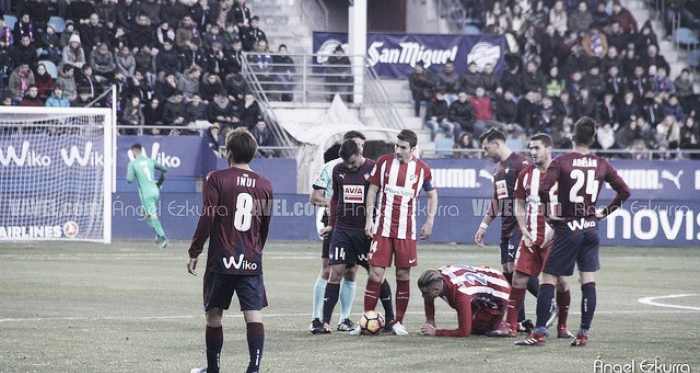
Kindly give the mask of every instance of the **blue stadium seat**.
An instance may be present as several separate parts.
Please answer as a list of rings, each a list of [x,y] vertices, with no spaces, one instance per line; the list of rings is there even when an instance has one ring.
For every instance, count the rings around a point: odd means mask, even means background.
[[[45,65],[47,72],[53,79],[57,79],[58,75],[57,66],[50,60],[42,60],[37,63]]]
[[[462,30],[462,34],[472,35],[476,35],[480,34],[480,31],[478,27],[471,25],[465,25]]]
[[[450,138],[444,138],[436,141],[436,155],[442,157],[452,157],[453,155],[454,140]]]
[[[14,26],[17,21],[17,19],[15,16],[6,14],[5,16],[4,14],[5,25],[8,26],[12,31],[14,28]]]
[[[692,71],[697,71],[700,67],[700,49],[696,49],[696,50],[691,51],[688,57],[688,65],[694,70]]]
[[[700,39],[699,41],[692,30],[688,28],[681,27],[676,29],[674,37],[674,40],[677,46],[685,45],[688,52],[691,48],[695,49],[700,43]]]
[[[56,16],[51,16],[47,24],[52,25],[56,33],[62,33],[65,29],[65,21],[63,18]]]

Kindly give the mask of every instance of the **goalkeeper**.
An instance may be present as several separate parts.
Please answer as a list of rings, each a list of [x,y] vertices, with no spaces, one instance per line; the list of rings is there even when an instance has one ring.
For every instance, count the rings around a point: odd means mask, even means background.
[[[127,174],[127,182],[132,183],[135,176],[137,181],[141,203],[144,210],[145,219],[148,225],[152,227],[156,234],[155,242],[162,248],[166,248],[169,244],[158,218],[156,205],[160,195],[159,189],[164,181],[167,170],[164,166],[150,158],[146,157],[142,152],[142,146],[138,143],[131,146],[131,150],[134,158],[128,165]],[[155,169],[160,170],[160,177],[156,182],[155,178]]]

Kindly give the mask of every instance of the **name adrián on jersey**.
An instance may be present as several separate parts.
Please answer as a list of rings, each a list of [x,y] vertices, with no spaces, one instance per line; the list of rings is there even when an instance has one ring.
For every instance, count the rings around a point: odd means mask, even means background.
[[[577,158],[572,160],[572,167],[594,168],[598,167],[597,161],[596,159],[586,158]]]

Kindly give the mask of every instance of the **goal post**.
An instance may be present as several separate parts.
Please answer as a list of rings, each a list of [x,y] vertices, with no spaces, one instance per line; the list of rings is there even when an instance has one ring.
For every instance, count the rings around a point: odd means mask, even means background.
[[[116,138],[116,119],[111,108],[59,108],[37,107],[10,107],[0,106],[0,241],[74,240],[111,243],[113,178],[115,170],[114,157]]]

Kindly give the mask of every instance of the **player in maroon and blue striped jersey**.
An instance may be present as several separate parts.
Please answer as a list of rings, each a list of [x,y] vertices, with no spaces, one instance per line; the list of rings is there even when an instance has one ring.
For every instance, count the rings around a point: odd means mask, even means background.
[[[494,329],[501,321],[505,313],[510,291],[510,286],[505,277],[497,270],[487,267],[474,267],[466,265],[448,265],[436,270],[425,270],[418,279],[418,286],[422,293],[424,300],[424,307],[426,322],[421,328],[421,334],[433,336],[467,337],[472,334],[483,335]],[[453,330],[436,328],[434,298],[442,297],[449,305],[457,311],[458,323],[458,328]]]
[[[545,259],[540,287],[538,295],[536,328],[528,337],[515,343],[517,345],[545,345],[548,335],[545,325],[554,296],[555,285],[558,277],[573,275],[574,265],[578,267],[582,292],[581,309],[581,322],[577,335],[572,341],[571,346],[586,346],[588,339],[588,333],[596,307],[595,272],[600,268],[599,251],[598,222],[616,210],[630,195],[630,189],[609,162],[590,153],[589,148],[595,140],[596,125],[594,120],[588,117],[582,117],[576,122],[572,139],[574,146],[573,152],[559,156],[553,160],[540,184],[539,198],[545,204],[549,202],[549,193],[556,183],[558,187],[558,215],[549,217],[553,220],[554,242]],[[596,201],[605,181],[618,193],[604,209],[596,210]]]
[[[493,173],[494,193],[487,212],[475,234],[475,243],[483,248],[483,240],[489,225],[500,215],[501,219],[501,238],[500,242],[501,262],[503,269],[503,274],[508,280],[512,284],[516,252],[521,240],[522,235],[514,214],[514,193],[516,180],[520,172],[530,164],[526,157],[511,150],[506,143],[505,135],[497,129],[491,129],[481,135],[479,140],[486,157],[496,163],[496,167]],[[538,282],[536,277],[531,277],[526,288],[537,297]],[[518,321],[525,321],[524,306],[518,316]]]
[[[354,281],[359,264],[368,269],[367,258],[371,240],[364,232],[366,217],[365,199],[369,188],[369,176],[375,164],[374,160],[363,158],[360,147],[352,140],[346,140],[341,145],[339,154],[342,161],[333,168],[332,177],[333,191],[329,206],[330,210],[329,215],[328,225],[320,230],[319,234],[325,237],[332,233],[329,249],[329,261],[330,273],[324,296],[323,325],[325,333],[331,333],[330,321],[334,307],[338,301],[340,292],[340,280],[351,275],[350,281]]]
[[[196,275],[196,266],[204,244],[209,239],[208,257],[204,278],[204,308],[206,312],[206,351],[208,367],[194,369],[190,372],[218,373],[220,368],[220,353],[223,345],[222,312],[229,308],[234,293],[236,293],[246,322],[248,348],[250,357],[247,373],[259,373],[264,341],[264,331],[261,309],[267,305],[263,278],[262,253],[268,235],[273,195],[271,183],[266,179],[252,170],[249,165],[257,150],[256,141],[249,132],[237,130],[227,135],[226,146],[230,167],[224,170],[213,171],[208,176],[203,194],[203,209],[190,247],[187,268],[190,274]]]

